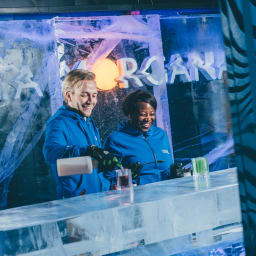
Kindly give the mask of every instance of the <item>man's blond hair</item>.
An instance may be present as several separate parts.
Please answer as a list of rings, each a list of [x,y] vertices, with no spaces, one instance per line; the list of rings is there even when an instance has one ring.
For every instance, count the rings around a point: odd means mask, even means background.
[[[76,69],[69,72],[65,78],[62,85],[62,92],[64,99],[64,100],[67,104],[66,93],[69,92],[69,91],[73,93],[74,89],[75,88],[79,88],[81,85],[80,81],[94,81],[95,79],[95,74],[92,72],[85,70],[80,69]]]

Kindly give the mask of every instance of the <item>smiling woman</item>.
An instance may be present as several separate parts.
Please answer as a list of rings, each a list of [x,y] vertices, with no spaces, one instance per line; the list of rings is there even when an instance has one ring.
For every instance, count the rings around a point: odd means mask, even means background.
[[[155,114],[157,106],[157,102],[154,96],[148,92],[142,90],[138,90],[128,95],[123,104],[123,111],[124,113],[129,119],[130,124],[134,129],[139,130],[143,132],[147,132],[148,131],[155,120]]]
[[[155,110],[149,103],[143,102],[139,102],[137,108],[138,106],[138,110],[137,112],[132,114],[131,117],[131,124],[134,128],[143,131],[141,132],[146,132],[148,131],[155,120]]]
[[[113,153],[121,160],[123,167],[132,169],[133,182],[141,185],[168,179],[170,176],[170,167],[173,162],[168,138],[166,132],[161,129],[161,128],[154,126],[156,107],[157,109],[157,102],[154,96],[147,91],[141,90],[137,90],[126,97],[123,103],[123,112],[128,117],[128,121],[121,124],[118,130],[113,132],[107,139],[105,145],[105,149]],[[105,173],[105,177],[111,181],[114,186],[115,181],[115,172]]]

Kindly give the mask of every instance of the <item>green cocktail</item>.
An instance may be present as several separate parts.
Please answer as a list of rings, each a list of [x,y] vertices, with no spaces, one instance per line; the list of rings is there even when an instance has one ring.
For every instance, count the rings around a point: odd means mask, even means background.
[[[194,178],[195,186],[196,189],[204,189],[209,187],[209,171],[208,162],[206,158],[202,157],[192,158],[193,177]]]

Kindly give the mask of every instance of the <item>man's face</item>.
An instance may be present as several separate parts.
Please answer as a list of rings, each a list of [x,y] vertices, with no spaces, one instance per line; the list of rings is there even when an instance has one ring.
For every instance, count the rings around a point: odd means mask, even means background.
[[[82,113],[84,117],[88,117],[91,115],[92,111],[95,106],[97,102],[97,98],[98,92],[97,90],[95,81],[91,81],[85,80],[85,81],[78,82],[82,84],[78,84],[73,90],[73,92],[68,92],[66,93],[66,97],[68,101],[68,105],[73,108],[78,110]]]

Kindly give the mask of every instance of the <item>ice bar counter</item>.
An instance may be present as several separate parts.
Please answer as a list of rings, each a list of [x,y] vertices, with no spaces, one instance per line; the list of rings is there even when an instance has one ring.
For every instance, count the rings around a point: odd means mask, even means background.
[[[208,251],[225,250],[216,248],[232,248],[236,245],[240,245],[240,250],[243,241],[238,186],[236,168],[214,172],[210,174],[210,187],[202,190],[196,190],[192,177],[185,177],[136,187],[132,190],[122,191],[111,191],[33,205],[9,209],[0,211],[0,255],[50,255],[54,256],[77,255],[199,255],[211,255]]]

